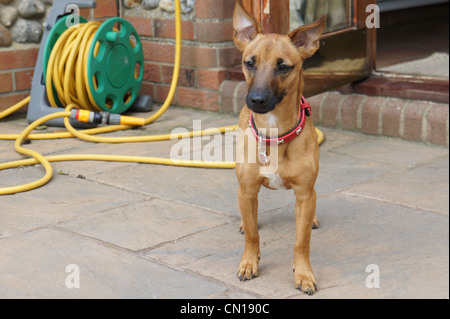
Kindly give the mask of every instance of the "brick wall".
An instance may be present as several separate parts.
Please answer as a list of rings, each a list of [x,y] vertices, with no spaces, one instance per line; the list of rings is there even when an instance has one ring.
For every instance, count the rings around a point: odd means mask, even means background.
[[[226,69],[240,64],[241,56],[232,41],[232,15],[234,2],[227,0],[195,0],[195,12],[187,19],[182,18],[182,51],[180,77],[178,87],[172,104],[198,108],[206,110],[216,111],[220,110],[219,87],[226,78]],[[133,24],[140,34],[144,49],[145,67],[144,81],[141,92],[151,95],[158,102],[164,102],[167,96],[172,79],[174,55],[175,22],[173,17],[155,17],[149,18],[133,16],[126,11],[125,18]]]
[[[357,94],[343,94],[339,92],[331,91],[307,98],[308,102],[312,108],[312,120],[316,126],[348,130],[372,135],[385,136],[445,146],[449,147],[449,104],[380,96],[369,96]],[[226,80],[221,86],[220,91],[222,111],[238,114],[245,104],[247,89],[245,82],[231,81]]]
[[[178,105],[216,111],[220,109],[219,87],[226,78],[226,69],[240,64],[241,56],[232,41],[232,15],[235,1],[225,0],[195,0],[195,8],[191,14],[182,14],[182,56],[179,83],[173,103]],[[131,22],[140,35],[144,50],[145,64],[144,82],[140,93],[151,95],[156,102],[164,102],[167,96],[172,78],[175,47],[175,27],[174,14],[166,13],[156,16],[143,10],[125,9],[124,18]],[[0,49],[0,111],[15,103],[29,94],[30,85],[39,45],[16,45],[11,48]],[[115,0],[97,0],[97,9],[82,10],[81,15],[89,19],[104,19],[116,15]]]
[[[1,111],[18,102],[29,95],[31,87],[31,82],[33,75],[34,68],[39,49],[39,45],[20,45],[12,48],[4,49],[0,49],[0,111]]]

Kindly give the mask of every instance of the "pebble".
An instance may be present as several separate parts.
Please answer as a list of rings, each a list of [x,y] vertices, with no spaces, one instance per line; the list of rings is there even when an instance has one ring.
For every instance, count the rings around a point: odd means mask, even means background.
[[[142,1],[143,0],[124,0],[124,4],[125,8],[133,8],[139,5]]]
[[[169,12],[171,13],[175,11],[175,9],[174,0],[161,0],[159,4],[159,7],[164,11]]]
[[[152,10],[156,8],[160,5],[160,0],[143,0],[142,3],[142,7],[147,10]]]
[[[159,7],[163,10],[167,12],[173,13],[175,11],[175,7],[174,0],[161,0],[159,4]],[[181,0],[180,4],[181,8],[181,12],[185,14],[189,13],[193,10],[195,2],[194,0]]]
[[[191,12],[193,10],[195,2],[195,0],[181,0],[181,12],[186,14]]]
[[[20,0],[18,7],[19,14],[21,17],[29,19],[34,18],[39,18],[44,16],[46,12],[46,10],[45,6],[43,2],[39,0]]]
[[[14,41],[21,43],[39,43],[43,32],[43,28],[41,23],[37,21],[26,20],[19,18],[15,24],[11,29],[11,34]]]
[[[12,38],[10,33],[7,28],[0,24],[0,47],[7,47],[11,45],[12,43]]]
[[[0,21],[4,26],[9,27],[14,23],[17,18],[18,14],[18,10],[16,8],[9,6],[5,7],[0,11]]]

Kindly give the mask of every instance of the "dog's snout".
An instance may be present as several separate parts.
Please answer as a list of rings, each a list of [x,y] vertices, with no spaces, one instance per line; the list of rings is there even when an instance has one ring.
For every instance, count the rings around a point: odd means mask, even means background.
[[[276,103],[274,99],[273,93],[269,90],[250,90],[250,91],[247,97],[247,104],[250,109],[257,113],[266,113],[272,111],[275,107]]]
[[[278,97],[274,95],[272,91],[267,89],[263,90],[251,89],[247,96],[247,105],[253,112],[258,113],[264,114],[273,111],[278,103],[280,103],[284,96]]]
[[[269,96],[267,93],[261,92],[250,92],[250,99],[253,106],[260,107],[264,105],[267,101]]]

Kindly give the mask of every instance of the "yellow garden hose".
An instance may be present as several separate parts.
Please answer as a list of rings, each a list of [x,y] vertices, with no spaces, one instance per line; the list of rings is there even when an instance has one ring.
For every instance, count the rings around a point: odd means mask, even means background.
[[[51,162],[74,161],[100,161],[123,162],[136,162],[140,163],[192,167],[217,168],[235,168],[235,162],[180,161],[163,158],[85,154],[62,155],[45,157],[35,151],[22,147],[23,139],[56,139],[76,137],[90,142],[113,143],[128,143],[158,141],[171,140],[171,134],[147,136],[123,137],[107,137],[95,135],[113,132],[133,128],[128,125],[116,125],[79,131],[75,130],[70,124],[69,119],[73,108],[90,105],[86,108],[98,110],[98,106],[93,103],[80,78],[85,76],[83,71],[84,63],[74,63],[73,58],[74,46],[79,47],[80,52],[89,51],[84,49],[88,42],[79,43],[74,40],[78,32],[86,32],[88,41],[94,31],[98,26],[98,22],[86,24],[85,28],[80,28],[76,31],[61,35],[61,42],[72,40],[62,47],[55,46],[57,51],[50,58],[46,81],[47,88],[51,88],[53,83],[49,80],[52,76],[59,101],[65,105],[67,110],[45,116],[29,125],[21,134],[0,134],[0,140],[15,140],[15,150],[19,153],[33,158],[0,164],[0,170],[15,168],[21,166],[40,164],[45,168],[45,175],[37,181],[19,186],[0,188],[0,195],[14,194],[31,190],[43,186],[51,180],[53,173]],[[181,15],[180,0],[175,1],[176,31],[175,61],[172,82],[168,95],[164,103],[156,113],[145,119],[144,124],[148,125],[158,119],[169,107],[173,99],[178,82],[181,59]],[[57,133],[30,134],[34,129],[50,120],[63,117],[67,132]],[[217,129],[179,134],[178,138],[195,137],[227,132],[238,129],[238,126],[229,126]],[[0,113],[0,119],[9,115],[29,103],[29,97],[10,108]],[[57,105],[54,101],[52,89],[46,91],[52,106]],[[320,144],[323,140],[323,133],[317,129]],[[73,66],[66,69],[58,60]],[[88,95],[76,93],[86,91]]]
[[[171,138],[170,134],[153,136],[127,137],[101,137],[93,135],[128,129],[132,126],[124,125],[117,125],[80,131],[76,131],[70,124],[68,120],[71,114],[70,110],[78,105],[87,105],[90,96],[76,95],[76,91],[86,91],[82,86],[82,81],[73,81],[74,78],[80,79],[80,73],[85,66],[81,63],[74,63],[73,58],[74,46],[83,47],[87,46],[92,34],[98,27],[98,23],[89,23],[83,28],[79,28],[73,32],[63,33],[60,43],[64,48],[56,46],[50,58],[46,87],[52,87],[52,79],[61,102],[68,105],[66,111],[47,115],[29,125],[21,134],[8,134],[0,135],[0,139],[15,140],[15,149],[18,153],[32,157],[31,159],[0,164],[0,170],[8,169],[28,165],[41,164],[45,170],[45,176],[39,180],[28,184],[0,189],[0,195],[12,194],[31,190],[44,185],[52,178],[53,172],[50,162],[65,161],[80,161],[84,160],[130,162],[179,166],[215,168],[234,168],[235,164],[230,162],[182,161],[161,158],[126,156],[116,156],[83,154],[45,157],[34,151],[22,147],[22,143],[25,138],[34,139],[52,139],[77,137],[88,141],[97,142],[118,143],[141,142],[169,140]],[[172,102],[178,82],[181,58],[181,18],[180,1],[175,1],[176,23],[176,49],[173,76],[170,90],[165,102],[157,112],[145,120],[146,125],[155,121],[165,112]],[[35,128],[50,120],[63,116],[68,132],[43,134],[29,134]],[[6,117],[24,106],[29,102],[29,97],[22,101],[7,110],[0,113],[0,118]],[[179,138],[200,136],[217,133],[217,129],[213,131],[192,132],[178,136]],[[74,40],[79,32],[88,32],[87,42],[78,43]],[[56,106],[51,90],[46,90],[52,106]],[[218,129],[221,132],[237,129],[237,125]],[[65,69],[65,62],[69,65],[76,65],[76,70],[71,67]],[[89,109],[97,109],[94,103],[90,103]],[[74,77],[73,72],[77,72],[78,77]],[[64,63],[57,63],[58,59]],[[62,83],[57,79],[64,79]]]

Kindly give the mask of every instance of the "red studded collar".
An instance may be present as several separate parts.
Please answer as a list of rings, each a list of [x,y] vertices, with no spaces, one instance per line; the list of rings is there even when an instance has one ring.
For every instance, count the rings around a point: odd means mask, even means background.
[[[311,108],[304,97],[302,96],[300,104],[300,117],[298,125],[291,131],[284,135],[277,138],[267,138],[263,135],[259,133],[256,127],[253,116],[253,112],[250,110],[250,116],[249,125],[252,130],[253,134],[258,141],[261,139],[261,143],[265,144],[266,146],[270,146],[286,144],[296,138],[303,130],[305,126],[306,122],[306,117],[311,117]]]

